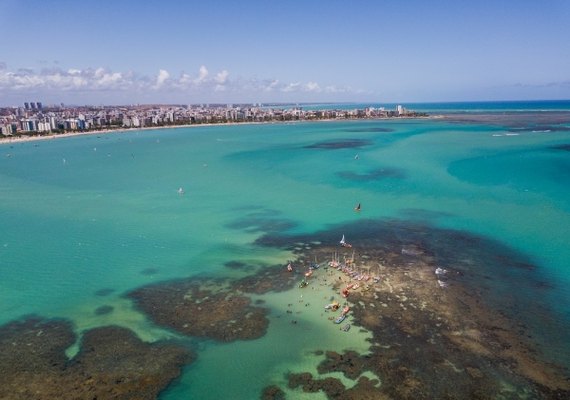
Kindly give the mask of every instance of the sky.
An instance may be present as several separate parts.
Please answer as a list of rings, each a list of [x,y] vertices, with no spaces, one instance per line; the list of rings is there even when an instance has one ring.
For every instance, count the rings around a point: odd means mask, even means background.
[[[27,101],[40,101],[44,104],[110,105],[157,103],[186,104],[209,103],[326,102],[417,102],[570,99],[570,0],[505,0],[501,1],[435,0],[318,1],[314,0],[209,1],[151,0],[0,0],[0,106],[18,106]]]

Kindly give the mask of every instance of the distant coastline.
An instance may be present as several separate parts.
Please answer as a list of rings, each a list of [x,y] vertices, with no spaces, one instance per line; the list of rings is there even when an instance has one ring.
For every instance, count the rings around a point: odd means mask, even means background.
[[[52,139],[88,135],[129,132],[136,131],[180,128],[214,126],[228,126],[250,124],[268,124],[314,122],[346,121],[355,120],[377,120],[423,118],[435,118],[425,113],[419,113],[407,110],[401,106],[395,111],[387,111],[383,109],[375,109],[369,108],[365,109],[339,110],[327,111],[321,110],[304,112],[297,109],[289,110],[275,118],[273,113],[270,117],[264,116],[262,120],[247,120],[231,119],[218,122],[192,122],[188,121],[171,124],[144,126],[130,126],[132,121],[121,126],[85,129],[66,130],[62,132],[47,131],[41,132],[34,131],[0,135],[0,144]]]
[[[164,126],[129,128],[123,128],[99,130],[82,131],[36,135],[0,136],[0,145],[4,144],[55,139],[89,135],[102,135],[112,133],[125,133],[139,131],[143,131],[171,129],[217,126],[257,125],[282,124],[314,122],[314,123],[323,122],[355,121],[363,119],[347,119],[343,120],[335,119],[321,119],[317,120],[280,121],[252,122],[213,123],[207,124],[192,124]],[[439,115],[432,116],[415,116],[379,118],[369,118],[366,120],[375,121],[389,120],[428,119],[440,119],[445,117]]]
[[[0,144],[13,143],[87,135],[138,131],[147,130],[230,125],[291,123],[302,122],[368,120],[386,120],[415,118],[436,119],[445,119],[450,121],[512,125],[516,122],[530,125],[549,124],[570,124],[570,100],[535,100],[531,101],[496,101],[405,103],[412,111],[396,103],[311,103],[289,104],[187,105],[152,105],[116,106],[42,107],[41,103],[25,103],[25,107],[0,108]]]

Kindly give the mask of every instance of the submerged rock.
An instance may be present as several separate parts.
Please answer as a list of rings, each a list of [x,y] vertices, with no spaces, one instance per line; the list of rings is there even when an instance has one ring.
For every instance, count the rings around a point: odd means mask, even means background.
[[[231,287],[217,286],[213,282],[202,280],[183,279],[183,280],[165,282],[136,289],[128,294],[135,304],[157,324],[173,329],[185,335],[207,338],[225,342],[256,339],[264,335],[267,329],[269,322],[267,318],[268,310],[264,308],[252,305],[250,298],[236,293]]]
[[[36,317],[31,317],[23,320],[12,322],[0,327],[0,396],[3,400],[84,399],[156,399],[160,391],[164,390],[173,379],[179,376],[182,366],[192,361],[189,351],[183,347],[165,343],[144,343],[129,330],[112,326],[93,329],[86,332],[82,339],[78,355],[69,361],[64,351],[76,341],[70,322],[59,320],[48,320]]]
[[[288,379],[289,387],[311,392],[323,390],[330,399],[409,399],[448,398],[453,399],[526,398],[547,399],[570,398],[570,373],[564,362],[557,365],[533,338],[535,333],[522,310],[532,315],[540,315],[543,320],[554,319],[552,311],[533,303],[529,290],[536,290],[538,268],[522,254],[497,241],[463,231],[437,228],[424,221],[416,223],[394,220],[385,221],[359,220],[357,224],[347,224],[313,235],[329,244],[297,255],[306,259],[328,259],[335,253],[339,260],[349,260],[358,272],[378,276],[378,280],[368,279],[369,290],[350,290],[350,298],[353,327],[363,327],[372,334],[370,352],[365,355],[324,351],[325,359],[317,368],[320,375],[342,371],[346,377],[357,381],[356,386],[326,391],[324,380],[307,373],[289,374]],[[290,248],[290,243],[313,240],[311,235],[267,235],[256,240],[259,245]],[[328,269],[336,276],[331,276],[337,292],[354,279],[349,273]],[[347,250],[336,245],[341,232],[351,238],[352,249]],[[367,370],[380,378],[381,384],[362,376]],[[434,273],[441,265],[446,275]],[[445,279],[445,288],[438,285],[438,279]],[[540,291],[548,290],[547,285],[541,285]]]
[[[95,310],[94,314],[99,316],[104,315],[106,315],[111,313],[114,311],[114,307],[109,305],[105,305],[101,306],[96,309]]]
[[[285,394],[278,386],[273,385],[266,387],[262,392],[261,399],[264,400],[284,400],[286,399]]]

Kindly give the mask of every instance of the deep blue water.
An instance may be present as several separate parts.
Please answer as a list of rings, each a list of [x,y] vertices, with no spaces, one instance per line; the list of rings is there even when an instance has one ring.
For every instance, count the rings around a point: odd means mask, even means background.
[[[412,102],[390,103],[333,103],[311,104],[298,104],[305,109],[352,109],[356,108],[361,109],[368,107],[380,108],[383,107],[387,110],[395,110],[397,105],[399,104],[410,110],[421,112],[450,114],[455,113],[478,113],[491,112],[495,113],[506,112],[552,111],[570,111],[570,100],[536,100],[532,101],[488,101],[466,102],[444,102],[420,103]]]

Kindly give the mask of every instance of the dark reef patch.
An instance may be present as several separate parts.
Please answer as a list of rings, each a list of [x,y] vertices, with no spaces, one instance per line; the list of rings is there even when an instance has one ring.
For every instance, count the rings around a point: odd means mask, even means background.
[[[517,128],[529,128],[536,131],[538,127],[554,126],[556,130],[561,125],[566,125],[570,124],[570,112],[566,111],[532,112],[530,111],[522,113],[518,112],[484,113],[457,113],[449,114],[444,117],[446,121],[462,123],[474,123],[479,124],[484,123],[502,127]]]
[[[224,282],[194,279],[184,279],[164,282],[143,287],[128,293],[128,297],[132,299],[138,307],[157,324],[174,330],[185,335],[212,339],[225,342],[256,339],[264,335],[269,323],[267,317],[268,309],[251,305],[251,299],[247,297],[236,293],[235,289]]]
[[[361,174],[350,171],[346,171],[336,172],[337,176],[347,180],[358,182],[374,181],[378,181],[383,179],[390,178],[403,179],[406,175],[404,171],[400,169],[394,168],[378,168],[380,169],[371,170],[370,172]]]
[[[113,293],[116,290],[109,288],[102,288],[104,289],[100,289],[95,292],[95,295],[98,296],[102,297],[107,296]]]
[[[224,262],[224,266],[231,269],[235,269],[238,270],[243,269],[247,267],[247,264],[237,261],[229,261],[225,263]]]
[[[284,400],[286,399],[285,394],[278,386],[272,385],[263,389],[261,397],[261,400]]]
[[[251,265],[249,265],[243,262],[239,261],[232,260],[224,263],[224,266],[229,269],[235,270],[250,271],[255,269],[255,267]]]
[[[156,274],[160,271],[156,268],[154,268],[150,267],[152,268],[147,268],[141,271],[140,273],[143,275],[147,276],[151,276]]]
[[[64,350],[76,341],[71,324],[62,320],[48,320],[37,317],[29,317],[23,320],[12,322],[0,327],[0,374],[2,382],[0,386],[0,398],[7,400],[88,399],[156,399],[159,393],[174,379],[179,376],[182,366],[192,361],[190,353],[184,348],[173,344],[161,343],[148,344],[141,341],[130,331],[120,327],[105,327],[88,330],[83,336],[79,353],[72,359],[68,361]]]
[[[368,399],[385,400],[390,399],[376,387],[379,381],[371,380],[365,377],[359,378],[355,386],[348,390],[338,378],[327,377],[322,379],[314,378],[311,373],[306,372],[304,373],[292,373],[288,375],[288,387],[295,388],[301,387],[303,391],[309,393],[324,392],[329,399],[350,400],[364,400]]]
[[[541,300],[549,286],[541,284],[540,270],[528,257],[493,239],[468,232],[436,227],[423,220],[416,222],[391,219],[387,220],[360,220],[354,223],[331,226],[327,230],[309,235],[268,234],[258,239],[257,244],[287,249],[296,252],[300,259],[329,259],[335,251],[341,261],[356,258],[351,268],[379,277],[377,284],[370,280],[358,290],[350,290],[350,300],[353,329],[363,328],[372,333],[370,354],[362,355],[352,352],[339,353],[322,349],[326,356],[318,368],[319,376],[340,371],[348,378],[358,381],[357,385],[347,390],[339,381],[314,376],[309,373],[289,374],[289,386],[308,392],[324,391],[329,399],[423,399],[442,398],[457,399],[522,398],[551,399],[570,398],[570,378],[568,358],[562,355],[567,347],[568,335],[552,336],[538,325],[542,322],[558,332],[565,332],[562,325],[554,329],[557,320],[554,312]],[[337,291],[355,279],[335,269],[333,280]],[[365,371],[373,372],[383,382],[380,387],[362,377]],[[308,243],[318,239],[322,246],[309,249],[297,247],[296,243]],[[350,250],[337,245],[342,233],[353,246]],[[435,273],[437,267],[444,268],[445,272]],[[558,351],[562,354],[558,358],[551,353]],[[541,346],[548,342],[549,352]],[[546,336],[537,341],[541,333]]]
[[[304,146],[304,148],[311,149],[320,149],[331,150],[349,148],[360,148],[365,146],[369,146],[373,144],[373,142],[369,140],[359,139],[343,139],[345,140],[326,141],[318,142],[310,145]]]
[[[234,270],[238,270],[246,272],[250,272],[254,271],[258,268],[257,267],[253,265],[244,263],[240,261],[229,261],[225,263],[224,264],[225,267]]]
[[[108,305],[103,305],[95,309],[94,314],[99,316],[104,315],[106,315],[112,313],[114,309],[112,306]]]
[[[294,221],[280,217],[280,213],[273,210],[263,210],[252,212],[227,224],[227,228],[242,230],[249,233],[257,233],[262,232],[266,233],[287,231],[297,226],[297,225]]]
[[[393,132],[396,130],[389,128],[374,127],[370,127],[368,128],[362,128],[346,129],[342,130],[345,132],[354,133],[386,133]]]
[[[254,275],[247,276],[232,283],[232,289],[241,291],[246,293],[263,294],[271,291],[278,292],[288,290],[295,286],[299,280],[299,276],[295,273],[288,272],[284,266],[272,266],[263,268]]]
[[[347,351],[346,353],[342,354],[332,351],[326,351],[326,358],[318,367],[319,374],[324,374],[332,372],[341,372],[348,378],[354,380],[356,379],[365,371],[366,365],[365,359],[357,353],[353,351]]]
[[[570,151],[570,144],[563,144],[559,145],[555,145],[550,147],[550,149],[557,150],[566,151]]]

